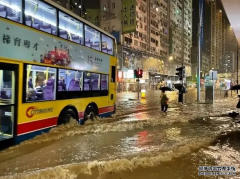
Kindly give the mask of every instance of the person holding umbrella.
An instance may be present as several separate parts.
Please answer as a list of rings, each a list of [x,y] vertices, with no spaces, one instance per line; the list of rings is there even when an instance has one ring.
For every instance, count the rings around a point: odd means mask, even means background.
[[[167,97],[165,93],[165,90],[162,90],[162,92],[160,96],[161,109],[163,112],[167,112],[168,106],[168,104],[167,104],[169,100]]]

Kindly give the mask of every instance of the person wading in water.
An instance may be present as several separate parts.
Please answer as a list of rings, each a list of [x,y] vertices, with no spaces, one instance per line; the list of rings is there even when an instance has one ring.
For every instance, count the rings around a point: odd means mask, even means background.
[[[167,112],[168,106],[168,104],[167,104],[169,100],[166,95],[164,90],[163,90],[160,96],[161,109],[163,112]]]

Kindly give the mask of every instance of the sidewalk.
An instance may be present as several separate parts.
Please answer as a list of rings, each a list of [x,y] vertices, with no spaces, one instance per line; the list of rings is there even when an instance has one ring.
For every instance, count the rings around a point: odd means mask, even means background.
[[[196,100],[196,94],[193,92],[189,92],[185,97],[184,99],[186,99],[187,103],[182,104],[178,104],[177,99],[178,98],[174,96],[170,97],[170,102],[169,107],[171,112],[174,112],[175,109],[179,109],[186,114],[188,114],[195,113],[193,114],[197,116],[208,115],[225,115],[229,112],[233,110],[236,111],[236,106],[239,98],[233,97],[224,98],[220,97],[216,97],[214,104],[206,104],[204,101],[203,94],[201,94],[202,100],[203,98],[203,103],[198,103]],[[138,111],[159,110],[160,113],[160,111],[159,107],[160,107],[159,97],[160,95],[160,91],[152,90],[148,90],[146,93],[146,98],[144,99],[130,101],[129,98],[137,98],[137,94],[136,92],[130,93],[132,92],[124,93],[118,93],[117,96],[117,110],[116,114],[117,116],[127,114],[132,112],[133,113]]]
[[[184,102],[187,103],[193,103],[197,102],[197,90],[194,88],[190,88],[192,89],[188,89],[188,93],[186,94],[184,94]],[[122,101],[130,99],[128,98],[133,98],[137,99],[138,97],[138,93],[136,92],[119,92],[121,93],[117,93],[117,101]],[[147,90],[146,93],[146,100],[148,97],[148,99],[152,97],[151,94],[155,94],[154,96],[159,98],[160,94],[161,91],[159,90]],[[219,90],[220,89],[216,89],[214,92],[215,100],[221,99],[225,99],[224,96],[224,92]],[[200,96],[200,100],[201,102],[205,102],[205,91],[200,91],[201,95]],[[232,92],[232,97],[230,92],[229,91],[228,98],[237,98],[237,94],[234,92]],[[167,95],[170,95],[170,98],[175,101],[175,99],[177,103],[177,97],[176,95],[174,100],[174,96],[171,95],[172,92],[167,92]],[[141,93],[139,93],[139,99],[141,99]],[[173,94],[175,94],[174,91]],[[159,96],[157,96],[158,94]]]

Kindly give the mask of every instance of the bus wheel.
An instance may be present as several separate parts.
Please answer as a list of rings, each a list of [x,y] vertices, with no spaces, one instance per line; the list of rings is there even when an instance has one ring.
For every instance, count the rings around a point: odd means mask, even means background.
[[[95,118],[97,114],[97,110],[94,106],[90,105],[88,106],[87,107],[84,114],[84,121],[88,120],[92,120],[92,122]]]
[[[77,120],[76,114],[73,109],[69,108],[68,108],[64,110],[63,110],[60,115],[58,121],[58,125],[66,124],[70,122],[71,119]]]

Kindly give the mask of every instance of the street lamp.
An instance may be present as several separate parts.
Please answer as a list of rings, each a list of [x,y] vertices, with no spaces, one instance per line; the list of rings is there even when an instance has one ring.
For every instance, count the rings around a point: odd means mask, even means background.
[[[169,60],[173,60],[173,56],[171,56],[170,55]]]

